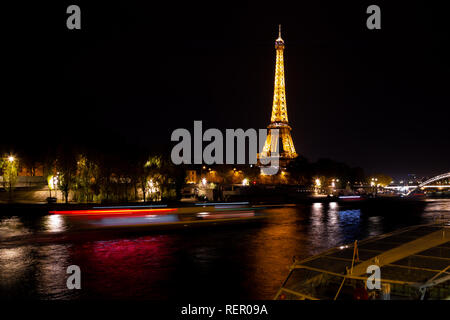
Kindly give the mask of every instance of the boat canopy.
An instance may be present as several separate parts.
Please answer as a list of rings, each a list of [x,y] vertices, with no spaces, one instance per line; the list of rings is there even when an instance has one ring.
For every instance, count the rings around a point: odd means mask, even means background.
[[[303,260],[294,262],[286,279],[274,299],[298,299],[302,300],[341,299],[450,299],[450,223],[443,221],[428,224],[405,228],[394,232],[373,237],[347,245],[340,246]],[[368,286],[369,276],[371,281],[379,283],[372,291]],[[379,278],[374,278],[373,265],[379,270]]]

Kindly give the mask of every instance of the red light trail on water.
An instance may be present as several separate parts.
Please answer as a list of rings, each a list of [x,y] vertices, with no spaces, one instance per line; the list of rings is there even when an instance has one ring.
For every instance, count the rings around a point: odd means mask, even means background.
[[[104,216],[115,215],[124,215],[131,216],[147,214],[160,214],[173,213],[177,211],[177,208],[163,208],[161,209],[110,209],[106,210],[102,209],[78,210],[58,211],[49,211],[50,214],[65,215],[100,215]]]

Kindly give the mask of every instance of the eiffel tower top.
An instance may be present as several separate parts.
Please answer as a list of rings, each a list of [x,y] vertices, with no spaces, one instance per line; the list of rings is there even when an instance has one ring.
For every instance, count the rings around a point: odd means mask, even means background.
[[[284,41],[281,36],[281,23],[279,26],[279,30],[278,37],[275,42],[276,44],[275,46],[277,49],[280,48],[284,49]]]

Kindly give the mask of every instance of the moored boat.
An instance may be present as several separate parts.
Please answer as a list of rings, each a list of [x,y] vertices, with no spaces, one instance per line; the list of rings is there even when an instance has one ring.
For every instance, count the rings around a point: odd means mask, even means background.
[[[431,224],[409,227],[390,233],[374,237],[358,242],[333,248],[320,254],[294,263],[290,268],[289,274],[281,287],[274,298],[280,300],[290,299],[297,300],[325,300],[368,299],[396,300],[413,299],[450,299],[450,223],[444,221],[440,221]]]

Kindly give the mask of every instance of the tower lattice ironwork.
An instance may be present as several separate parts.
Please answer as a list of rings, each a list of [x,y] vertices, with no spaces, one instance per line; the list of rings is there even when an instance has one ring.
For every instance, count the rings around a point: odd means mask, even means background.
[[[279,27],[279,35],[275,42],[276,56],[275,79],[272,111],[270,124],[268,126],[268,134],[262,152],[257,156],[260,159],[274,156],[275,152],[279,151],[279,160],[280,166],[286,166],[288,162],[298,156],[295,149],[291,135],[291,128],[288,123],[285,82],[284,67],[284,59],[283,55],[285,46],[284,41],[281,37],[281,24]],[[275,137],[270,129],[278,129],[278,137]]]

